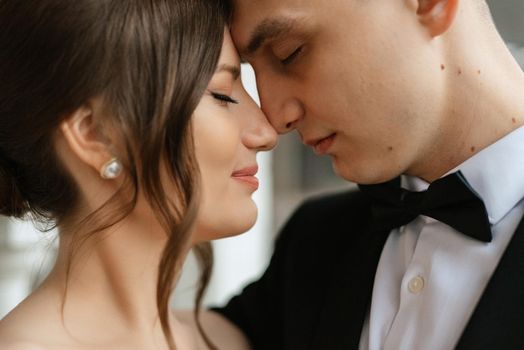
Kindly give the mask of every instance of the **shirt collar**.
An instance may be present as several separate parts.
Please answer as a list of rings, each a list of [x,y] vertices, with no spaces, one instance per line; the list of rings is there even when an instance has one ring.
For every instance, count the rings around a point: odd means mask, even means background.
[[[488,214],[490,223],[494,225],[504,218],[506,214],[524,198],[524,127],[520,127],[504,137],[476,154],[452,170],[448,174],[461,171],[470,186],[483,200]],[[422,179],[410,176],[402,176],[402,186],[411,190],[420,191],[426,190],[429,184]]]

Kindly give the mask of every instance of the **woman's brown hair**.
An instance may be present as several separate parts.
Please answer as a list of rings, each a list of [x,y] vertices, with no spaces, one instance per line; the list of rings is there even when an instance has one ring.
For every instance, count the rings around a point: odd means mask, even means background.
[[[60,123],[90,98],[102,96],[108,112],[108,125],[112,125],[122,137],[125,150],[123,157],[133,195],[126,206],[120,207],[118,217],[112,221],[96,219],[102,208],[83,220],[96,220],[98,227],[89,232],[90,236],[124,218],[134,207],[139,189],[143,192],[169,237],[160,262],[157,289],[157,306],[162,327],[170,348],[176,348],[168,323],[169,301],[175,275],[179,269],[181,253],[193,226],[198,206],[198,170],[194,156],[191,128],[191,116],[216,68],[223,40],[223,30],[230,11],[218,0],[0,0],[0,153],[0,214],[21,218],[29,216],[42,223],[60,226],[72,216],[79,203],[79,189],[57,157],[53,141]],[[196,254],[203,268],[197,299],[196,315],[211,271],[211,253],[209,245],[197,247]],[[167,163],[169,176],[175,186],[176,204],[167,198],[160,179],[161,164]]]

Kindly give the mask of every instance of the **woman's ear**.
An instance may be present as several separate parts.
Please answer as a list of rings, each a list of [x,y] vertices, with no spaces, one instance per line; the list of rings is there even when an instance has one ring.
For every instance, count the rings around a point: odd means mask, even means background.
[[[450,28],[455,18],[458,8],[460,0],[418,0],[418,5],[417,14],[419,17],[420,23],[426,27],[431,37],[435,37],[441,35]]]
[[[107,141],[100,133],[100,125],[96,122],[98,119],[96,115],[101,110],[99,101],[92,99],[73,112],[68,118],[61,122],[59,129],[61,132],[65,141],[74,155],[81,161],[99,173],[103,166],[114,157],[110,150],[110,146]]]

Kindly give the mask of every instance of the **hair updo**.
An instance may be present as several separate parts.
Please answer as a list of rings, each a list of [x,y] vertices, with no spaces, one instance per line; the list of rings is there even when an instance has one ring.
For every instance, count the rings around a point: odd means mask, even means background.
[[[198,169],[194,155],[190,119],[216,68],[222,45],[225,21],[230,15],[230,9],[219,0],[0,0],[0,163],[0,214],[20,218],[29,214],[33,220],[59,225],[71,216],[79,203],[79,189],[57,157],[53,142],[60,123],[90,98],[102,95],[109,121],[122,136],[126,153],[124,157],[134,195],[128,206],[121,208],[120,220],[134,208],[139,187],[144,194],[169,237],[160,263],[157,290],[157,303],[162,327],[171,348],[175,346],[168,324],[168,304],[175,273],[180,264],[179,257],[196,217],[198,186]],[[195,251],[203,267],[201,286],[197,295],[197,312],[211,268],[211,258],[209,244]],[[167,197],[160,181],[161,159],[166,161],[178,202],[176,208]],[[111,222],[101,221],[93,234],[114,223],[114,215]]]
[[[16,181],[16,175],[11,174],[12,167],[9,163],[7,159],[6,160],[0,152],[0,215],[12,217],[21,218],[28,210],[27,205],[23,197],[18,188]]]

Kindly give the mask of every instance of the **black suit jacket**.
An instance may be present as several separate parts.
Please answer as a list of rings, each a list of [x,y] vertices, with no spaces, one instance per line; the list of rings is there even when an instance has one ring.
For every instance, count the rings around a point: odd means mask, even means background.
[[[389,232],[372,232],[370,228],[371,219],[370,204],[365,196],[357,190],[309,201],[299,208],[284,227],[277,241],[274,254],[267,270],[261,278],[244,289],[241,294],[233,298],[225,308],[215,309],[236,324],[245,332],[255,350],[344,350],[357,349],[363,325],[370,303],[375,273],[381,253]],[[524,349],[524,224],[521,222],[476,308],[459,341],[456,349]]]

